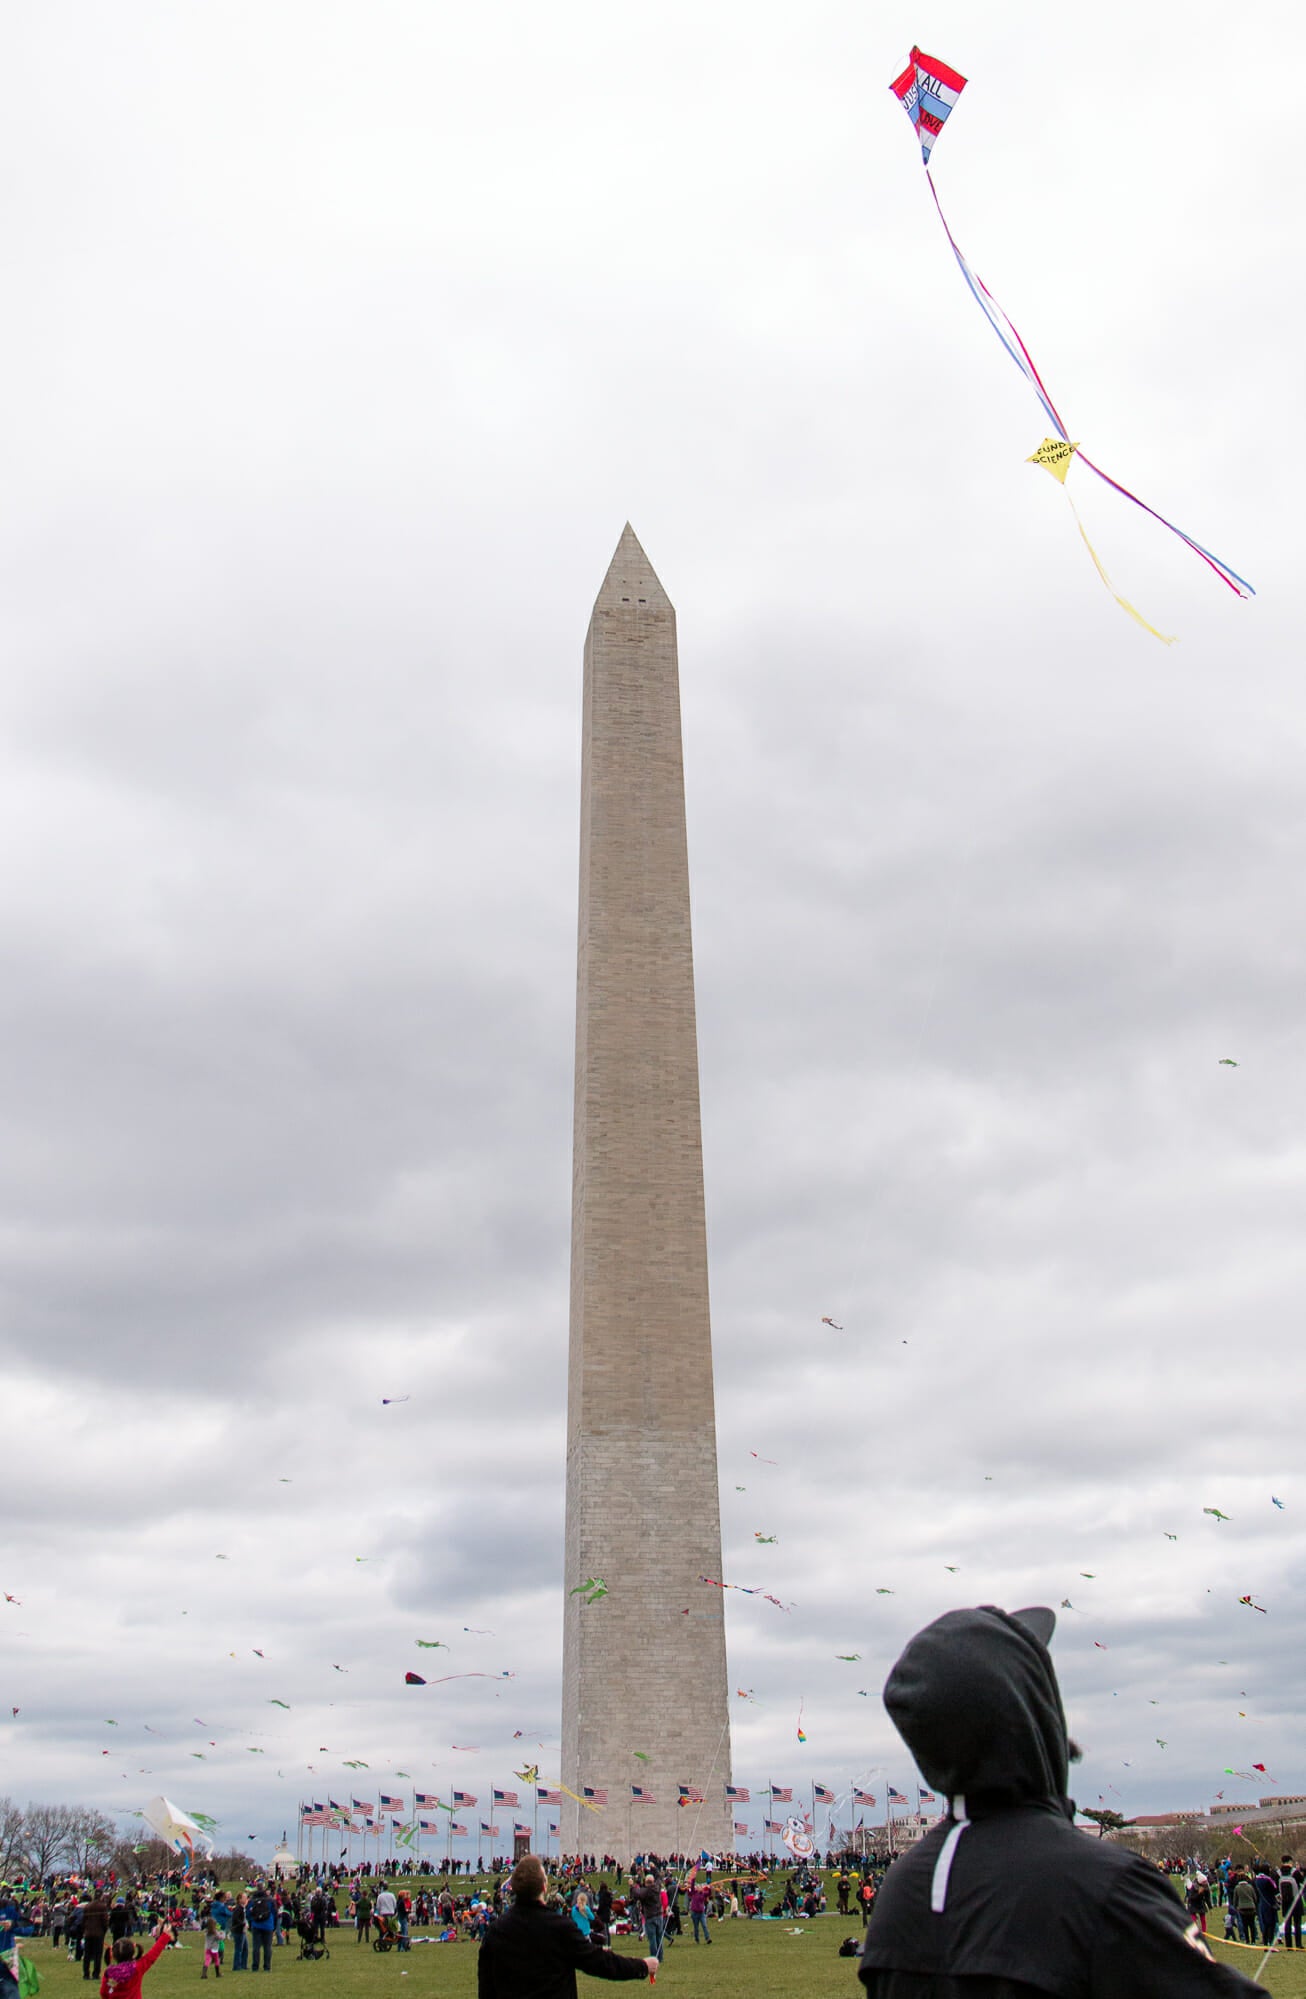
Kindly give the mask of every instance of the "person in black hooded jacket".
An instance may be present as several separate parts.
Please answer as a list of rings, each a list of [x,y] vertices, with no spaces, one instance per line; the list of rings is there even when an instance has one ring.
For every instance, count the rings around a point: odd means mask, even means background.
[[[1262,1991],[1239,1973],[1213,1959],[1196,1925],[1162,1877],[1136,1854],[1078,1832],[1066,1794],[1070,1749],[1061,1697],[1048,1647],[1056,1622],[1050,1608],[1003,1611],[986,1606],[949,1612],[912,1638],[885,1682],[884,1703],[928,1786],[948,1798],[947,1818],[889,1870],[876,1902],[858,1968],[869,1999],[1230,1999]]]

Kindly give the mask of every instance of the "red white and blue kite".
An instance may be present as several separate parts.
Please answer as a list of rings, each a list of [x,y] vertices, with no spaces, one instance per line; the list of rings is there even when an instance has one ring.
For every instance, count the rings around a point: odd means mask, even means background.
[[[1070,436],[1018,331],[968,262],[946,222],[929,168],[932,149],[968,80],[961,73],[914,47],[907,67],[891,85],[916,131],[935,207],[967,286],[1008,354],[1030,384],[1054,430],[1031,456],[1030,461],[1042,466],[1065,487],[1066,475],[1075,456],[1102,481],[1172,531],[1240,597],[1255,595],[1253,587],[1233,569],[1178,526],[1164,517],[1096,465]],[[1104,583],[1121,607],[1144,628],[1167,643],[1173,643],[1141,617],[1137,610],[1116,592],[1082,525],[1068,490],[1067,497],[1089,553]]]

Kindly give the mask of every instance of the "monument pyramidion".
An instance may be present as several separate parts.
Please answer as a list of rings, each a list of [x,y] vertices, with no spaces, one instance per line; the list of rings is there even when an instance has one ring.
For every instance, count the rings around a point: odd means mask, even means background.
[[[561,1850],[614,1854],[730,1849],[734,1844],[724,1791],[731,1774],[723,1595],[699,1579],[720,1576],[720,1533],[699,1090],[675,611],[632,529],[627,524],[595,602],[584,649],[584,673],[565,1559],[562,1784],[597,1810],[562,1797]]]

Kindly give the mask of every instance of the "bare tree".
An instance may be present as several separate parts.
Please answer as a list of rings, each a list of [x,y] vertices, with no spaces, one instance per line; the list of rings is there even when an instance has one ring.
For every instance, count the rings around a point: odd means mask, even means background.
[[[88,1807],[67,1808],[68,1818],[62,1850],[63,1855],[80,1874],[93,1873],[106,1863],[117,1841],[116,1829],[112,1820],[99,1809]]]
[[[20,1871],[26,1859],[26,1840],[24,1814],[20,1807],[7,1795],[0,1798],[0,1875],[7,1879],[11,1874]]]
[[[24,1857],[29,1870],[40,1879],[44,1879],[52,1870],[57,1859],[64,1857],[77,1808],[62,1805],[29,1803],[24,1814]]]

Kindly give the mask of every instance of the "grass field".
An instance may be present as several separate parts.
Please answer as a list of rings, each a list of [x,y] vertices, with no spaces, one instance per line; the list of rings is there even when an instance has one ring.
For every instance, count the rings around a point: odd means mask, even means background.
[[[857,1920],[831,1914],[806,1922],[728,1920],[712,1926],[713,1947],[695,1946],[687,1936],[670,1945],[657,1985],[658,1998],[692,1994],[707,1999],[844,1999],[860,1999],[855,1960],[837,1956],[840,1939],[859,1930]],[[441,1999],[475,1999],[477,1949],[473,1944],[419,1945],[404,1956],[393,1951],[383,1955],[355,1942],[353,1930],[342,1927],[329,1935],[330,1959],[317,1962],[299,1960],[297,1942],[274,1950],[272,1973],[223,1973],[222,1983],[236,1982],[240,1999],[250,1979],[270,1976],[297,1999],[418,1999],[419,1994],[439,1994]],[[202,1955],[197,1932],[183,1935],[184,1949],[166,1953],[147,1975],[143,1999],[197,1999],[197,1985],[205,1981],[205,1999],[211,1999],[214,1980],[200,1981]],[[26,1950],[42,1976],[42,1999],[84,1999],[98,1988],[83,1979],[80,1967],[44,1942],[27,1943]],[[1277,1999],[1306,1999],[1306,1953],[1272,1957],[1262,1984]],[[1228,1947],[1211,1938],[1214,1954],[1250,1976],[1260,1962],[1260,1953]],[[607,1982],[580,1980],[581,1995],[613,1991]],[[631,1955],[642,1955],[639,1938],[622,1938],[615,1947]]]

